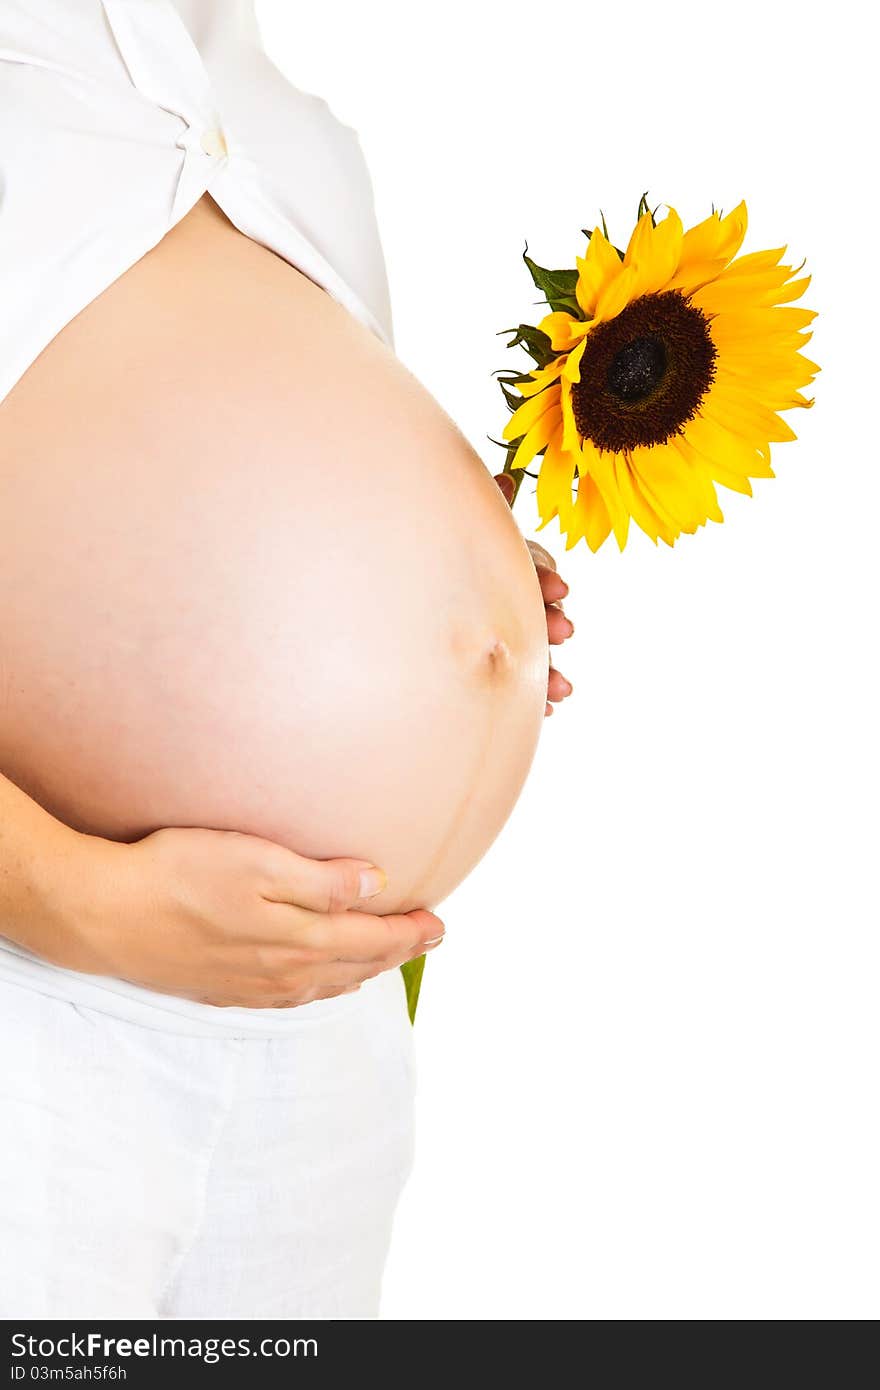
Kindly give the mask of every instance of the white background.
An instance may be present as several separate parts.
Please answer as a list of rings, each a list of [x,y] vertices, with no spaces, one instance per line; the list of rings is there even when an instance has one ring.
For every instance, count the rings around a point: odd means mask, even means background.
[[[876,62],[853,5],[589,3],[300,4],[266,0],[258,7],[267,48],[294,83],[325,96],[338,116],[358,129],[372,171],[392,290],[398,351],[497,471],[503,456],[485,437],[500,432],[507,413],[490,373],[506,358],[497,330],[541,314],[520,258],[524,241],[543,264],[571,264],[601,206],[617,241],[627,237],[640,193],[674,204],[687,224],[746,198],[751,212],[746,250],[783,245],[815,275],[805,303],[822,311],[809,354],[823,365],[814,411],[791,414],[801,442],[775,447],[776,480],[757,481],[752,500],[718,489],[726,521],[657,549],[636,529],[622,556],[611,539],[596,556],[543,531],[573,589],[566,608],[578,629],[561,662],[576,693],[547,723],[531,779],[513,817],[483,864],[442,909],[449,939],[429,961],[417,1029],[420,1069],[418,1164],[399,1211],[383,1306],[388,1319],[865,1319],[878,1314],[877,935],[876,545],[880,356],[878,352],[876,163],[871,143]],[[532,483],[516,508],[526,535],[536,534]]]

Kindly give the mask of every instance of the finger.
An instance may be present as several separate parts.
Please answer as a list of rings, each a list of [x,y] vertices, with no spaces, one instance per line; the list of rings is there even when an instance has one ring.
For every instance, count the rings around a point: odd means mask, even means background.
[[[259,995],[201,997],[196,1001],[220,1008],[294,1008],[313,1001],[318,997],[328,997],[355,992],[359,986],[353,986],[343,989],[334,989],[323,995],[316,994],[313,986],[304,997],[292,997],[279,1001]]]
[[[536,567],[541,566],[547,569],[556,570],[556,562],[553,556],[540,544],[534,541],[527,540],[526,543]]]
[[[324,962],[310,969],[306,975],[297,970],[287,979],[281,972],[276,986],[270,985],[257,993],[257,999],[262,998],[264,1007],[282,1007],[288,1004],[302,1003],[355,991],[365,982],[398,967],[404,961],[397,957],[390,959],[365,962]],[[426,950],[436,949],[429,946]]]
[[[262,895],[269,901],[289,903],[316,912],[339,913],[378,894],[387,886],[387,878],[383,871],[367,861],[350,858],[319,860],[306,858],[268,841],[265,869],[268,881]]]
[[[557,703],[568,697],[572,693],[573,685],[558,671],[551,666],[549,673],[548,686],[548,697],[549,701]]]
[[[545,704],[545,717],[551,716],[554,712],[554,708],[549,702]]]
[[[575,627],[562,611],[550,605],[546,610],[549,641],[551,645],[559,645],[572,636]]]
[[[508,505],[512,505],[515,491],[515,482],[511,474],[503,474],[495,475],[494,479],[502,493]]]
[[[338,914],[315,915],[297,927],[295,934],[288,933],[288,944],[306,950],[314,957],[352,963],[384,962],[389,959],[404,960],[421,953],[429,943],[443,937],[445,929],[441,920],[427,910],[418,910],[408,914],[391,914],[380,917],[357,911]]]
[[[214,996],[198,996],[199,1001],[223,1007],[258,1007],[262,1008],[293,1007],[340,994],[354,992],[363,982],[437,948],[443,940],[441,936],[427,942],[420,942],[416,948],[393,952],[390,956],[361,961],[357,960],[325,959],[304,964],[300,951],[280,951],[264,958],[262,977],[239,980],[237,990]]]
[[[563,599],[569,592],[569,587],[561,577],[553,570],[548,569],[542,565],[537,565],[536,572],[538,577],[542,595],[546,604]]]
[[[313,985],[308,993],[308,999],[304,1000],[295,996],[288,999],[281,999],[262,1006],[276,1009],[299,1007],[303,1002],[314,1002],[320,999],[330,999],[357,992],[361,986],[361,982],[354,983],[330,985]]]
[[[277,988],[267,987],[265,983],[259,986],[254,984],[241,988],[239,992],[227,991],[213,995],[196,995],[196,1001],[221,1008],[295,1008],[311,1002],[318,998],[327,998],[357,992],[361,982],[351,982],[347,975],[345,982],[318,982],[314,976],[296,981],[288,981],[286,988],[279,983]]]

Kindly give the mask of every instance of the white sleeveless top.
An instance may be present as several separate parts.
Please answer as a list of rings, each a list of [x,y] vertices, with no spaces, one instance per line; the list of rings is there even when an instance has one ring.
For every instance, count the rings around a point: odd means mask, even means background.
[[[335,118],[324,101],[294,88],[263,51],[251,0],[3,0],[0,4],[0,401],[4,398],[47,343],[94,298],[158,242],[208,190],[238,230],[277,253],[321,286],[390,345],[393,339],[385,266],[376,225],[370,179],[355,131]]]

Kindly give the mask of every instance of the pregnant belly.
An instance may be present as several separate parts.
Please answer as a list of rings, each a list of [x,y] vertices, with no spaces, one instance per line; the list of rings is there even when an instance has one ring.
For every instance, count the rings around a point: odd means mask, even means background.
[[[448,417],[387,349],[328,296],[279,258],[237,232],[207,197],[161,243],[64,328],[0,408],[0,770],[76,829],[129,841],[163,825],[200,825],[264,835],[311,856],[357,855],[383,865],[390,878],[377,910],[437,904],[469,872],[498,833],[522,788],[541,728],[548,660],[543,609],[531,559],[496,485]]]

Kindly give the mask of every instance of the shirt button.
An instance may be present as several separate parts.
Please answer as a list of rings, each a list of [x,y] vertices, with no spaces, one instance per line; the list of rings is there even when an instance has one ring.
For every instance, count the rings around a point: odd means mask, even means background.
[[[214,158],[222,158],[228,154],[226,139],[221,129],[215,128],[205,130],[201,136],[200,144],[204,153]]]

